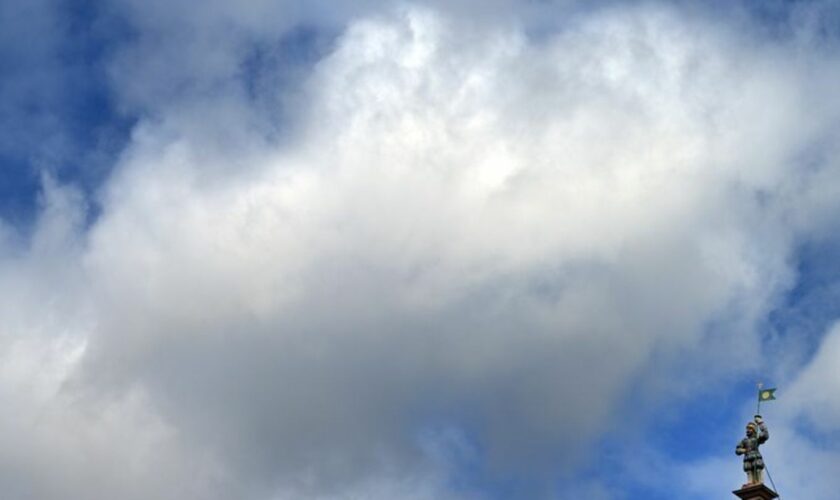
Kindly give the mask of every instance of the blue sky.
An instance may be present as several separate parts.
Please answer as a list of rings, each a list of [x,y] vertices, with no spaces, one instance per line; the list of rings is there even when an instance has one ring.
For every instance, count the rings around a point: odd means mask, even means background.
[[[4,498],[483,499],[665,499],[681,483],[689,500],[725,497],[743,481],[734,447],[753,412],[757,379],[780,389],[764,413],[772,434],[764,454],[782,497],[830,496],[840,485],[832,472],[840,463],[840,360],[838,226],[840,207],[840,100],[837,96],[840,7],[829,1],[658,2],[494,1],[210,2],[13,0],[0,6],[0,396],[14,414],[0,420],[0,492]]]

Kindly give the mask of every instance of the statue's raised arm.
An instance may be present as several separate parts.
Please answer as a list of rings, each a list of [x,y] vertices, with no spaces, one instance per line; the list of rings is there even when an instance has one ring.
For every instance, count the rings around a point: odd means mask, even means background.
[[[756,415],[754,420],[758,427],[758,444],[762,444],[766,442],[769,438],[769,432],[766,425],[762,419],[761,415]]]

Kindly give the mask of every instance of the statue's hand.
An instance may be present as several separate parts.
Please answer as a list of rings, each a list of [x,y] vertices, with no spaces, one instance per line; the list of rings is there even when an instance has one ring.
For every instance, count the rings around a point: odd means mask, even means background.
[[[745,449],[741,447],[737,447],[736,450],[736,455],[741,455],[746,453],[746,451]]]
[[[756,423],[759,424],[763,423],[763,418],[760,416],[762,415],[756,415],[754,420],[755,420]]]

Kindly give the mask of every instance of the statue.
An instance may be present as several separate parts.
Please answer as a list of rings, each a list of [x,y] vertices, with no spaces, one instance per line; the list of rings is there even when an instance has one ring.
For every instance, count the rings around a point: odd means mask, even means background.
[[[765,467],[762,456],[758,447],[769,439],[769,434],[767,428],[760,415],[755,415],[753,422],[749,422],[746,427],[746,437],[740,441],[735,450],[737,455],[744,455],[743,464],[743,468],[747,476],[747,485],[759,484],[763,484],[763,472]]]

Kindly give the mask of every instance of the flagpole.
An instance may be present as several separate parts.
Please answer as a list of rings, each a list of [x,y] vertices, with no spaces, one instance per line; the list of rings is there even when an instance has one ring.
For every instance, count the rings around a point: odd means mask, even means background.
[[[763,388],[763,383],[758,381],[757,385],[758,389],[757,394],[757,406],[756,415],[760,415],[761,392],[762,386]]]

